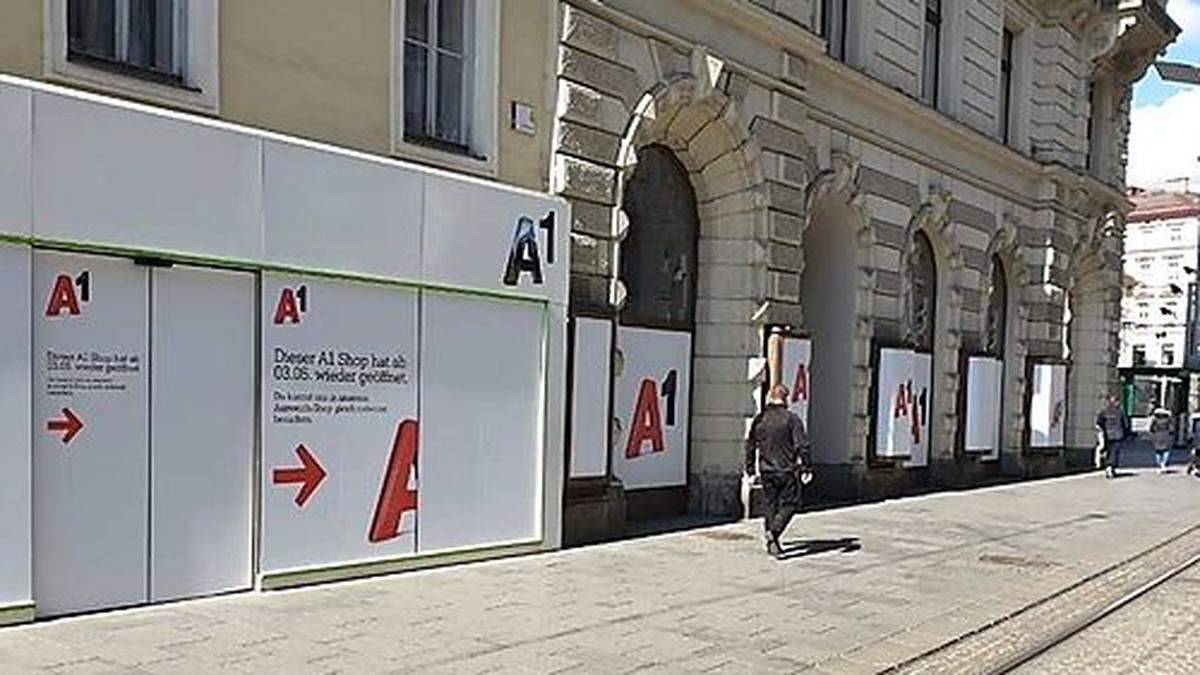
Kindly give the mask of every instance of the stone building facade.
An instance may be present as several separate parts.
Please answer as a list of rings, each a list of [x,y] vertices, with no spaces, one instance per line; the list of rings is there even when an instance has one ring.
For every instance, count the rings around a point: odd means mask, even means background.
[[[627,193],[642,157],[668,150],[691,181],[696,223],[692,380],[686,486],[674,486],[696,514],[740,513],[743,439],[767,377],[764,336],[777,326],[812,339],[810,423],[820,492],[834,498],[854,498],[1060,472],[1078,464],[1094,442],[1090,423],[1105,394],[1116,386],[1124,190],[1124,153],[1131,85],[1179,30],[1155,0],[1121,4],[1071,0],[905,2],[898,0],[657,0],[564,0],[559,8],[557,101],[551,186],[573,205],[572,312],[624,325],[635,271],[621,265],[640,228],[664,227],[644,204],[631,215]],[[883,346],[916,346],[924,338],[932,358],[930,455],[925,466],[881,459],[873,448],[877,359]],[[962,448],[965,359],[976,353],[1004,359],[1000,461],[986,461]],[[1042,362],[1069,365],[1065,443],[1052,452],[1027,449],[1029,367]],[[599,479],[573,480],[567,498],[582,529],[623,502],[631,512],[660,514],[680,508],[681,499],[662,501],[664,490],[624,490],[610,472]]]

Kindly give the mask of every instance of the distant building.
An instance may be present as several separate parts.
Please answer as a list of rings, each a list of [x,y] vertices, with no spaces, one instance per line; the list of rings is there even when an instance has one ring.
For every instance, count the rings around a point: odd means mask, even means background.
[[[1135,209],[1129,214],[1125,233],[1124,284],[1122,306],[1120,366],[1127,393],[1127,402],[1134,416],[1146,416],[1154,407],[1164,406],[1181,413],[1186,412],[1191,373],[1200,368],[1200,353],[1196,350],[1197,281],[1200,268],[1200,194],[1189,192],[1185,183],[1166,189],[1151,190],[1132,188],[1129,195]]]

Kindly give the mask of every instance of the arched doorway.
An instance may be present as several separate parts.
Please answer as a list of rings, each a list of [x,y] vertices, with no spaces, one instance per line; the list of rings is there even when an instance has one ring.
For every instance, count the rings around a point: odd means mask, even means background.
[[[687,511],[692,345],[696,308],[697,244],[699,225],[696,198],[687,170],[670,149],[660,145],[649,145],[637,151],[637,162],[623,192],[621,207],[629,220],[629,234],[619,247],[619,276],[628,293],[618,317],[614,371],[614,424],[613,473],[625,485],[628,517],[633,520],[679,515]]]
[[[833,194],[814,201],[810,213],[810,223],[804,234],[805,262],[801,286],[805,326],[812,341],[813,349],[809,387],[811,391],[808,420],[814,462],[822,464],[849,464],[852,460],[852,423],[847,411],[853,408],[853,398],[856,332],[859,314],[857,306],[860,270],[855,216],[840,195]]]

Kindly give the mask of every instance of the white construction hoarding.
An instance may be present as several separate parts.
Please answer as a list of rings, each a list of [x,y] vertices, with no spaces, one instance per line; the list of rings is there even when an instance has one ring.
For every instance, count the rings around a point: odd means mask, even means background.
[[[265,573],[416,552],[416,448],[418,353],[418,295],[410,289],[267,273],[263,278],[261,304],[262,357],[262,565]]]
[[[877,378],[877,392],[875,418],[875,455],[887,459],[905,459],[904,466],[911,468],[928,466],[930,406],[932,402],[931,391],[932,359],[930,355],[903,348],[881,348],[879,354]]]
[[[33,528],[34,590],[39,616],[141,603],[147,601],[149,488],[148,269],[123,260],[94,256],[40,252],[34,254],[33,417],[37,425],[33,443],[34,463]]]
[[[31,413],[30,368],[31,340],[29,320],[8,320],[0,323],[0,411],[0,465],[6,468],[0,472],[0,549],[0,614],[5,608],[28,604],[32,600],[31,537],[30,525],[31,509]],[[31,254],[28,248],[0,243],[0,317],[31,317],[30,297]]]
[[[380,563],[436,552],[445,560],[558,547],[560,537],[570,219],[564,202],[547,196],[223,123],[0,76],[0,232],[18,241],[0,248],[0,312],[27,319],[7,322],[0,364],[0,454],[9,469],[0,478],[0,618],[34,602],[40,615],[55,615],[250,587],[273,587],[377,571]]]
[[[1062,448],[1065,444],[1066,392],[1067,365],[1040,363],[1033,365],[1029,416],[1030,432],[1029,445],[1033,448]]]
[[[602,477],[607,474],[610,445],[609,432],[611,425],[610,399],[611,377],[611,359],[613,324],[610,320],[575,318],[571,420],[571,453],[570,478]]]
[[[154,268],[151,279],[151,362],[150,601],[160,601],[241,589],[251,587],[253,472],[256,432],[256,283],[252,274],[184,267]]]
[[[970,357],[967,363],[966,420],[964,447],[966,452],[980,453],[986,458],[997,458],[1000,449],[1002,400],[1004,361],[989,357]]]
[[[692,338],[691,333],[621,326],[617,331],[617,347],[622,365],[614,383],[614,413],[617,423],[612,459],[613,473],[630,489],[683,486],[687,483],[687,449],[690,414],[690,375]]]

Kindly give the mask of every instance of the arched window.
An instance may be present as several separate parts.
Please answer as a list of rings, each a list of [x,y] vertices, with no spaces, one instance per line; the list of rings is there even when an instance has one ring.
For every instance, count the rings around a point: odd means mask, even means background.
[[[908,273],[911,281],[909,292],[908,305],[910,309],[910,319],[909,334],[911,346],[919,351],[932,352],[934,343],[936,315],[937,273],[933,249],[926,234],[919,231],[914,234],[913,248],[910,256]]]
[[[620,250],[620,276],[627,288],[628,296],[621,317],[622,323],[691,331],[694,322],[696,263],[696,243],[699,223],[695,196],[686,170],[670,150],[662,146],[652,145],[639,150],[637,166],[625,187],[622,207],[629,219],[629,233]]]
[[[987,301],[986,329],[984,349],[986,353],[992,356],[1003,358],[1006,340],[1008,299],[1008,290],[1006,273],[1004,269],[1004,264],[998,255],[993,255],[991,262],[991,277]]]

